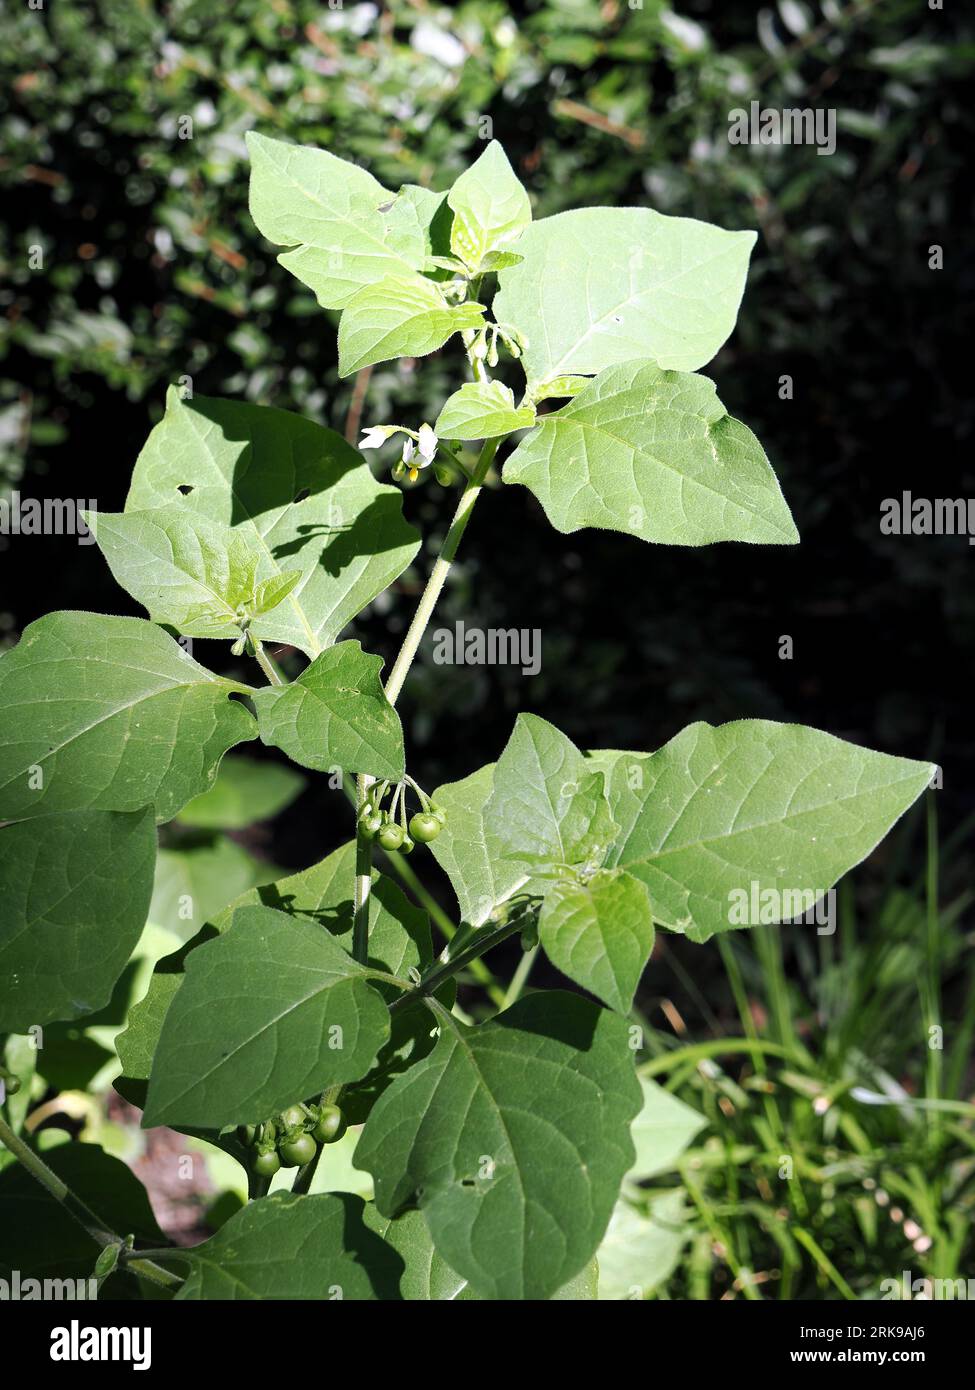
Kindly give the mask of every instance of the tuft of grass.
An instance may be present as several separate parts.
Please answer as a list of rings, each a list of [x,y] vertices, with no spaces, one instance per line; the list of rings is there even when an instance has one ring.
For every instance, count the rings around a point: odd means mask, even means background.
[[[704,985],[687,968],[692,958],[671,937],[659,960],[693,1024],[668,1000],[666,1030],[645,1019],[648,1056],[641,1070],[708,1118],[708,1126],[679,1160],[679,1176],[689,1198],[686,1255],[655,1295],[673,1298],[867,1299],[898,1296],[884,1280],[921,1279],[951,1281],[975,1276],[975,1108],[971,1048],[975,1022],[975,955],[965,917],[975,895],[967,885],[969,821],[940,846],[933,792],[928,794],[926,817],[913,816],[902,827],[880,884],[840,885],[834,934],[803,925],[760,927],[716,939],[724,975]],[[922,870],[906,882],[902,871],[920,837]]]

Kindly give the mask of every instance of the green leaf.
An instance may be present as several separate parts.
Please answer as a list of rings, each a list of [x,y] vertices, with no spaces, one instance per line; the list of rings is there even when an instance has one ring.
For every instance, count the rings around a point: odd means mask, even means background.
[[[705,1118],[651,1079],[641,1077],[640,1082],[643,1092],[643,1107],[633,1123],[631,1133],[636,1150],[636,1160],[626,1177],[635,1183],[674,1169],[681,1155],[707,1122]]]
[[[599,1299],[605,1301],[644,1300],[673,1273],[690,1232],[681,1190],[656,1195],[650,1200],[646,1214],[622,1199],[618,1203],[597,1256],[599,1271]]]
[[[397,1299],[396,1289],[401,1261],[363,1222],[364,1202],[351,1194],[294,1195],[286,1191],[253,1201],[229,1219],[213,1237],[185,1252],[190,1274],[176,1296],[180,1300],[245,1300],[268,1299],[322,1300],[356,1300]]]
[[[299,570],[287,570],[278,575],[267,578],[258,584],[253,598],[253,613],[264,614],[270,612],[285,600],[297,586],[303,576]]]
[[[474,303],[450,305],[435,282],[421,278],[414,281],[388,278],[376,284],[364,287],[347,303],[339,325],[338,342],[340,376],[347,377],[365,366],[399,357],[420,357],[439,349],[456,331],[480,327],[485,307]]]
[[[399,717],[386,698],[380,678],[382,658],[363,652],[358,641],[345,641],[320,654],[292,684],[266,687],[255,692],[253,699],[263,743],[280,748],[298,764],[319,771],[343,769],[399,781],[406,771],[403,735]]]
[[[169,625],[187,636],[234,639],[239,635],[241,618],[257,612],[257,567],[274,563],[250,545],[243,534],[197,516],[182,507],[172,506],[144,512],[84,514],[117,582],[146,608],[152,621]],[[288,580],[274,576],[270,583],[293,587],[300,575],[294,571]]]
[[[329,1087],[365,1076],[390,1032],[387,1006],[372,984],[372,972],[354,961],[327,931],[309,921],[264,907],[238,907],[229,930],[188,954],[183,983],[167,1012],[151,1073],[144,1122],[148,1126],[173,1123],[213,1128],[256,1121]]]
[[[251,160],[250,213],[260,232],[272,242],[294,248],[278,256],[279,263],[312,289],[322,307],[342,310],[359,289],[390,276],[410,277],[422,267],[426,253],[423,227],[416,212],[408,218],[397,200],[364,169],[313,147],[292,145],[251,132],[246,136]]]
[[[440,834],[430,845],[431,851],[450,881],[457,898],[462,921],[473,927],[482,926],[496,906],[504,902],[520,889],[529,888],[530,878],[525,866],[502,857],[505,847],[487,830],[484,820],[485,809],[492,793],[495,764],[490,764],[460,781],[438,787],[432,800],[446,812],[447,822]]]
[[[24,1033],[33,1025],[83,1017],[106,1005],[140,935],[149,909],[157,837],[150,807],[130,814],[88,810],[54,814],[10,825],[0,831],[0,976],[5,980],[0,1011],[0,1030]]]
[[[446,198],[454,214],[450,240],[451,250],[475,273],[479,271],[486,256],[517,239],[531,221],[531,206],[527,193],[515,174],[500,143],[492,140],[476,161],[456,180]]]
[[[13,1271],[19,1269],[21,1278],[90,1279],[100,1248],[90,1235],[43,1186],[17,1162],[0,1172],[0,1278],[10,1281]],[[165,1241],[153,1215],[145,1189],[126,1164],[90,1143],[68,1142],[44,1152],[44,1163],[94,1211],[108,1229],[135,1235],[138,1240],[157,1247]],[[104,1298],[132,1297],[135,1287],[125,1288],[129,1280],[113,1279],[101,1293]]]
[[[473,1290],[467,1280],[452,1270],[433,1245],[424,1217],[419,1210],[407,1211],[395,1219],[383,1216],[376,1209],[374,1203],[367,1203],[364,1218],[366,1225],[384,1240],[402,1259],[404,1267],[399,1286],[399,1297],[408,1301],[483,1301]],[[596,1300],[599,1273],[593,1261],[551,1297],[556,1301],[579,1301]]]
[[[547,399],[560,398],[572,398],[579,394],[590,382],[591,378],[587,376],[573,375],[569,374],[554,378],[535,389],[532,396],[535,404]]]
[[[617,832],[603,791],[604,773],[595,771],[571,741],[556,728],[533,714],[521,714],[496,766],[492,793],[483,811],[486,839],[506,857],[526,866],[577,865],[591,860],[595,868],[601,864]]]
[[[385,215],[387,226],[394,241],[404,241],[412,249],[418,243],[422,244],[424,256],[423,269],[427,271],[445,267],[428,264],[446,260],[450,242],[450,228],[453,218],[445,192],[436,192],[416,185],[406,184],[401,187],[397,196]]]
[[[464,441],[492,438],[530,427],[536,420],[533,406],[516,407],[512,391],[498,380],[487,383],[467,383],[450,396],[444,405],[434,427],[437,437]]]
[[[184,942],[193,936],[222,909],[250,888],[273,880],[280,870],[255,858],[240,844],[226,836],[214,834],[179,842],[176,847],[159,849],[149,919]]]
[[[400,489],[378,484],[360,455],[334,432],[295,415],[269,407],[197,397],[185,402],[171,389],[164,418],[152,431],[135,466],[125,513],[179,506],[189,514],[230,528],[261,556],[258,573],[260,583],[274,579],[285,590],[296,570],[301,577],[272,611],[256,617],[249,630],[257,639],[294,645],[311,658],[335,641],[344,626],[407,568],[419,545],[416,531],[403,520]]]
[[[629,1129],[641,1100],[625,1021],[580,997],[554,991],[529,996],[488,1023],[469,1028],[444,1013],[439,1043],[381,1096],[365,1125],[355,1156],[356,1166],[373,1173],[378,1211],[392,1217],[407,1205],[419,1205],[438,1253],[485,1298],[546,1300],[589,1262],[605,1229],[623,1176],[634,1159]]]
[[[552,963],[569,978],[621,1013],[627,1014],[653,946],[654,930],[647,891],[641,882],[629,874],[597,873],[589,882],[559,882],[544,898],[539,919],[539,939]]]
[[[609,792],[614,818],[622,828],[608,862],[626,869],[648,887],[655,920],[698,941],[740,925],[752,925],[756,900],[764,923],[789,919],[809,910],[838,879],[868,855],[931,781],[935,767],[865,749],[812,728],[748,719],[716,727],[694,723],[653,755],[617,754]]]
[[[246,686],[216,676],[192,660],[165,631],[141,619],[66,612],[47,615],[27,627],[18,645],[0,657],[0,817],[20,819],[77,809],[138,810],[154,802],[158,821],[169,821],[187,801],[212,785],[218,763],[229,747],[255,737],[257,725],[248,710],[231,695],[250,692]]]
[[[228,929],[238,908],[263,905],[311,919],[346,952],[351,952],[353,913],[351,890],[355,868],[355,843],[350,842],[313,867],[244,893],[220,913],[189,945],[159,961],[144,999],[130,1011],[127,1030],[116,1041],[126,1080],[116,1088],[134,1103],[143,1105],[145,1086],[168,1009],[182,981],[188,956],[199,944]],[[434,960],[430,928],[426,913],[410,903],[396,885],[375,870],[369,902],[369,966],[404,978],[413,969],[425,970]],[[346,1085],[342,1106],[352,1124],[364,1119],[375,1097],[414,1059],[432,1049],[431,1021],[426,1011],[411,1009],[392,1015],[389,1041],[381,1048],[375,1066],[358,1081]],[[392,997],[394,987],[377,982],[378,993]],[[449,1005],[451,996],[438,993]]]
[[[496,251],[486,254],[480,264],[480,271],[485,272],[496,272],[518,264],[522,261],[523,257],[513,252]]]
[[[691,372],[709,362],[730,334],[737,318],[755,232],[731,232],[691,219],[669,217],[645,208],[588,208],[559,214],[527,227],[514,248],[525,259],[518,265],[501,272],[493,315],[502,326],[513,325],[527,342],[523,360],[530,387],[568,373],[594,374],[611,365],[647,357],[668,369]]]
[[[226,757],[221,763],[213,787],[183,806],[178,819],[184,825],[202,829],[239,830],[261,821],[271,820],[298,797],[306,786],[306,779],[292,768],[268,761],[261,761],[238,755]]]
[[[709,378],[662,370],[650,362],[631,362],[608,368],[558,412],[544,417],[504,464],[504,481],[526,485],[539,499],[553,525],[564,534],[588,526],[619,531],[651,542],[697,546],[724,540],[793,545],[799,537],[766,455],[751,431],[726,413]]]

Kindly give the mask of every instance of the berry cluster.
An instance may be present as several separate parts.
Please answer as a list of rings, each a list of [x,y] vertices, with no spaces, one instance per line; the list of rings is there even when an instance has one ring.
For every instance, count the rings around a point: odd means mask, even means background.
[[[359,813],[359,831],[365,838],[376,841],[384,850],[409,854],[417,843],[429,843],[437,837],[446,822],[446,813],[434,804],[413,779],[408,776],[396,786],[388,809],[383,809],[382,803],[390,789],[390,783],[385,781],[374,786]],[[406,799],[407,786],[413,790],[420,802],[420,808],[407,822]]]
[[[278,1115],[257,1125],[241,1126],[240,1137],[244,1143],[256,1151],[253,1163],[255,1173],[263,1177],[271,1177],[282,1167],[302,1167],[312,1161],[319,1145],[335,1142],[343,1137],[347,1127],[340,1107],[331,1104],[319,1105],[301,1103],[290,1106]]]

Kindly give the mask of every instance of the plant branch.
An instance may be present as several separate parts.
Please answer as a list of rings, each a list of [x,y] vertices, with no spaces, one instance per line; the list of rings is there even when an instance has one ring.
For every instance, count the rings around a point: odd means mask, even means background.
[[[368,958],[368,922],[372,869],[371,841],[366,838],[359,821],[359,817],[368,797],[369,789],[375,779],[364,774],[357,778],[356,820],[356,852],[354,894],[354,909],[352,939],[352,957],[361,964],[365,964]]]
[[[123,1238],[106,1227],[104,1223],[52,1170],[24,1139],[17,1135],[0,1115],[0,1143],[7,1148],[28,1172],[65,1210],[88,1234],[101,1249],[113,1245],[123,1246]],[[133,1252],[126,1260],[127,1266],[142,1277],[165,1287],[177,1287],[184,1280],[157,1266],[139,1252]]]
[[[501,440],[493,439],[485,441],[476,467],[460,498],[453,518],[385,687],[385,693],[390,704],[395,705],[447,577],[470,517]],[[371,843],[360,829],[357,821],[352,952],[354,958],[364,964],[368,955],[368,919],[372,864]],[[362,811],[373,778],[363,775],[358,778],[357,815]]]
[[[408,889],[421,907],[425,909],[448,943],[454,938],[459,928],[422,881],[409,861],[400,852],[381,850],[382,858]],[[491,1000],[499,1009],[504,1007],[505,992],[489,968],[479,959],[471,962],[472,974],[484,988]],[[343,786],[352,804],[356,805],[356,794],[347,787]]]
[[[284,677],[274,661],[264,649],[259,639],[252,639],[253,645],[253,653],[255,657],[271,684],[278,686],[285,684]]]
[[[417,606],[414,616],[395,661],[385,688],[387,698],[391,704],[395,705],[446,580],[475,505],[499,445],[500,439],[485,440],[475,469],[461,496],[446,536]]]
[[[391,1014],[427,998],[448,979],[457,974],[466,965],[513,935],[523,930],[531,909],[515,913],[505,922],[492,929],[478,931],[471,944],[459,952],[452,960],[441,962],[428,972],[413,988],[399,996],[390,1006]]]

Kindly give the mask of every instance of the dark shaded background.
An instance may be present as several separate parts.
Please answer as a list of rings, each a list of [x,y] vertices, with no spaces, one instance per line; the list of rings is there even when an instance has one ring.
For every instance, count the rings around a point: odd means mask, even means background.
[[[487,114],[534,199],[537,217],[586,202],[643,205],[760,232],[738,331],[710,368],[725,404],[763,440],[803,534],[801,548],[660,548],[608,533],[556,534],[525,490],[500,488],[479,506],[441,620],[542,629],[543,672],[420,665],[401,702],[414,772],[428,786],[466,773],[498,753],[520,708],[549,717],[583,746],[656,747],[690,720],[761,716],[802,721],[885,751],[944,763],[943,823],[958,824],[972,807],[972,550],[965,537],[884,537],[878,529],[880,501],[905,489],[930,497],[970,493],[972,398],[967,386],[972,270],[963,242],[971,211],[961,163],[974,123],[966,94],[973,54],[972,22],[909,3],[759,7],[686,0],[678,16],[653,0],[637,11],[615,3],[347,6],[341,13],[306,3],[49,4],[5,18],[2,182],[8,220],[2,245],[0,419],[7,483],[28,496],[84,496],[108,511],[122,507],[131,466],[173,380],[188,371],[198,393],[237,396],[296,409],[343,429],[352,385],[336,379],[334,324],[278,265],[247,216],[243,131],[254,127],[359,159],[393,189],[407,179],[444,187],[478,150],[478,122]],[[97,550],[62,537],[2,540],[0,606],[6,641],[52,606],[140,612],[115,586]],[[839,110],[839,149],[828,159],[809,147],[745,149],[727,143],[728,111],[758,96],[764,105],[827,105]],[[363,419],[430,418],[462,370],[449,351],[418,364],[384,365],[373,373]],[[284,866],[305,865],[347,833],[342,799],[315,786],[276,825],[268,851]],[[393,655],[423,575],[413,570],[355,629],[369,648]],[[434,543],[452,503],[433,481],[407,495],[406,512]],[[229,671],[229,648],[198,644],[197,655]],[[27,247],[45,246],[45,271],[26,270]],[[944,246],[944,270],[928,269],[930,245]],[[779,660],[780,635],[794,639],[794,660]],[[782,375],[793,377],[794,400],[778,398]],[[193,139],[178,139],[178,122],[192,114]]]

